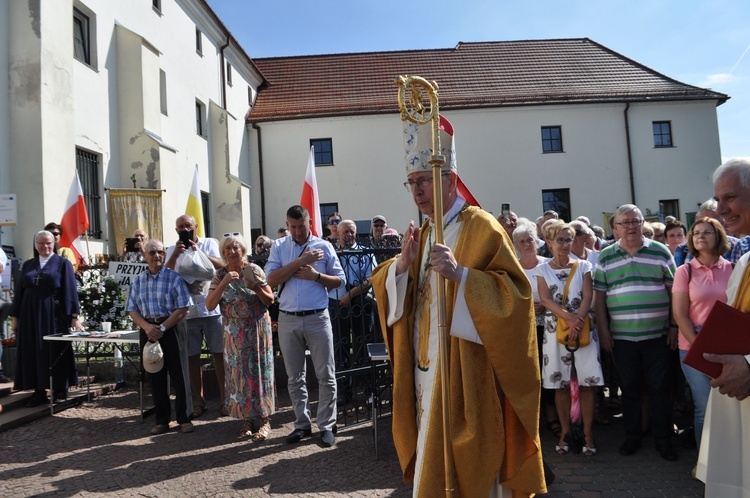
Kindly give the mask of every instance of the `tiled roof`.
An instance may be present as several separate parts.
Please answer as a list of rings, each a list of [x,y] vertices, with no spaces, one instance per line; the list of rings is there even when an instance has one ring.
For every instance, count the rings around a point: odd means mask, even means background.
[[[254,122],[333,116],[397,112],[397,89],[394,82],[398,75],[414,75],[438,82],[440,110],[521,105],[602,102],[715,99],[722,103],[728,99],[727,95],[678,82],[619,54],[587,38],[573,39],[462,43],[451,49],[337,54],[253,59],[268,82],[261,90],[247,120]]]

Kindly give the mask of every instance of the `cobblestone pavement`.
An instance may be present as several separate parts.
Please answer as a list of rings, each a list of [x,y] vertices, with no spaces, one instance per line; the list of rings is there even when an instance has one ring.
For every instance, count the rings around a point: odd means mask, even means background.
[[[322,448],[317,433],[295,445],[285,445],[284,438],[293,428],[293,416],[285,392],[279,391],[281,408],[272,418],[273,432],[270,440],[259,444],[236,438],[242,422],[219,415],[216,404],[209,404],[209,411],[195,421],[196,431],[190,434],[181,434],[173,429],[167,434],[152,437],[148,433],[154,418],[139,422],[137,392],[121,391],[0,434],[0,497],[47,496],[159,496],[342,497],[411,496],[411,486],[402,482],[395,452],[390,437],[390,418],[383,419],[379,425],[379,459],[375,461],[371,424],[340,430],[334,448]],[[689,476],[697,456],[695,450],[686,450],[674,438],[681,460],[667,463],[657,455],[651,439],[644,439],[644,447],[633,457],[621,457],[617,452],[622,436],[621,422],[615,418],[610,426],[596,425],[599,453],[593,457],[572,454],[561,456],[554,453],[555,438],[545,428],[542,432],[545,457],[557,477],[547,497],[653,497],[703,496],[703,485]]]

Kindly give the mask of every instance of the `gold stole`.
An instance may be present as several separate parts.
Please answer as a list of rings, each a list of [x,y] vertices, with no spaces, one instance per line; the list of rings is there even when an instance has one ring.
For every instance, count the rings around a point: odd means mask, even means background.
[[[750,313],[750,259],[745,268],[732,306],[737,309],[745,313]]]

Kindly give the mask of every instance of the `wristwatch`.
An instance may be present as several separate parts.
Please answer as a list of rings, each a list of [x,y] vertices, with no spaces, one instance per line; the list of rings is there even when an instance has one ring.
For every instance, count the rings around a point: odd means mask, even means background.
[[[167,329],[162,323],[159,328],[162,333],[166,332]]]

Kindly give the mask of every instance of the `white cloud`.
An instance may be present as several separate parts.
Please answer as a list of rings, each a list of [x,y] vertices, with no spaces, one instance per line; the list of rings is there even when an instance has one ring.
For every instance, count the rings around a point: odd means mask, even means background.
[[[736,78],[735,76],[729,73],[717,73],[719,74],[708,75],[706,79],[702,82],[701,82],[699,86],[706,87],[711,87],[724,85],[733,82]]]

